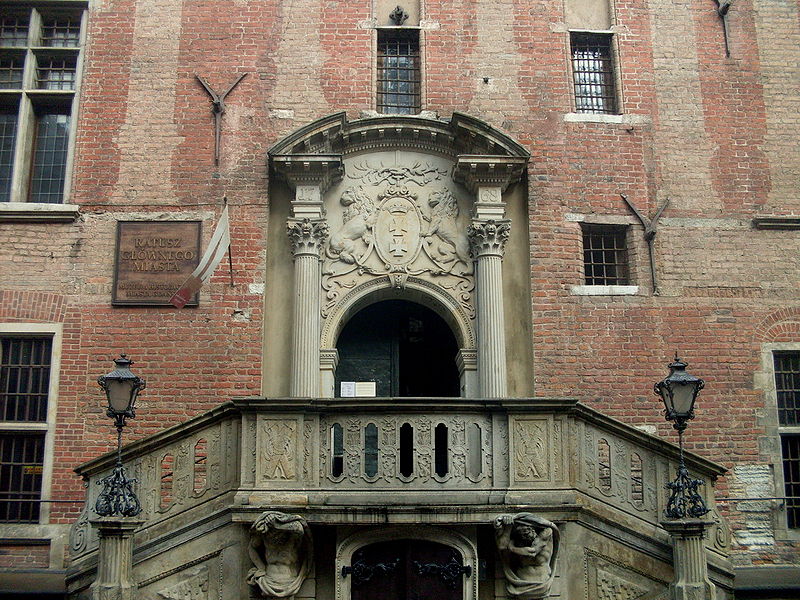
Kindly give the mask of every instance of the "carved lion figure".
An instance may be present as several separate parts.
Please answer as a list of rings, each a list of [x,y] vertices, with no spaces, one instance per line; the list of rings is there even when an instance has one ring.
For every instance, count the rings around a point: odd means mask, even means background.
[[[457,201],[453,194],[447,189],[442,189],[431,193],[428,203],[431,209],[429,227],[423,237],[429,237],[435,235],[452,248],[439,246],[440,261],[446,263],[458,260],[469,266],[471,264],[468,240],[465,232],[459,230],[457,223],[457,218],[459,214],[459,209]]]
[[[253,523],[248,553],[255,566],[248,572],[247,583],[258,587],[264,596],[271,598],[291,598],[297,593],[312,567],[313,545],[310,529],[305,519],[298,515],[289,515],[276,511],[266,511]]]
[[[368,245],[370,240],[370,232],[377,218],[377,212],[375,203],[361,186],[346,188],[339,201],[344,207],[342,227],[331,237],[327,252],[328,258],[337,259],[349,264],[354,264],[362,257],[357,254],[358,241],[362,240]]]
[[[516,600],[535,600],[545,598],[549,595],[554,575],[555,563],[559,545],[559,531],[554,523],[531,513],[518,513],[514,515],[506,514],[498,516],[494,521],[497,547],[500,553],[508,595]]]

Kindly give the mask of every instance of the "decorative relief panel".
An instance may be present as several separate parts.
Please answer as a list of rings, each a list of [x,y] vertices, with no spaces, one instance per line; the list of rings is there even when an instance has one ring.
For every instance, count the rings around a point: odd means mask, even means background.
[[[209,583],[208,578],[208,569],[206,566],[185,573],[184,578],[177,583],[170,585],[156,593],[155,597],[159,599],[170,600],[205,600],[209,597],[208,592]]]
[[[336,484],[346,484],[350,486],[375,486],[398,485],[413,481],[417,484],[435,484],[439,482],[449,482],[453,484],[471,484],[492,478],[491,418],[482,416],[467,417],[445,416],[364,416],[340,418],[330,416],[321,418],[319,427],[320,441],[320,479]],[[442,476],[436,474],[434,468],[435,441],[433,436],[435,425],[444,424],[449,431],[448,457],[448,473]],[[378,429],[378,451],[377,472],[369,477],[365,472],[363,431],[372,422]],[[407,423],[413,428],[413,471],[407,476],[400,474],[400,428]],[[466,429],[476,423],[485,434],[481,436],[479,453],[482,466],[481,472],[468,473],[467,465],[469,450]],[[330,431],[334,423],[339,423],[344,429],[343,453],[345,457],[342,476],[333,476],[331,466],[333,449]]]
[[[667,583],[659,580],[622,562],[585,549],[584,565],[586,581],[585,596],[586,600],[667,600],[668,596]]]
[[[297,481],[298,463],[301,457],[298,451],[298,443],[299,423],[297,418],[273,418],[259,415],[258,422],[256,446],[257,450],[257,482],[276,481]]]
[[[551,461],[551,422],[546,419],[517,419],[513,421],[512,431],[513,455],[513,481],[520,482],[552,481]]]
[[[370,162],[350,163],[347,168],[347,181],[333,190],[327,206],[332,234],[325,247],[322,285],[323,289],[322,316],[326,318],[347,290],[376,277],[389,278],[394,287],[403,287],[409,276],[420,277],[434,283],[457,301],[470,317],[474,318],[472,295],[474,287],[473,267],[467,236],[468,218],[456,195],[456,188],[445,165],[419,160],[410,164],[376,165]]]

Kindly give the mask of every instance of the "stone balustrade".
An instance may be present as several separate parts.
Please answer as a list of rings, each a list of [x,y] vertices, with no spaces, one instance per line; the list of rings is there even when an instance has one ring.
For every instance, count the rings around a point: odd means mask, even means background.
[[[663,532],[657,528],[667,501],[666,482],[674,478],[678,459],[677,447],[570,400],[554,399],[322,399],[236,399],[187,422],[125,447],[123,459],[131,475],[137,478],[136,491],[143,505],[141,539],[153,539],[195,519],[197,514],[225,514],[246,523],[267,506],[302,507],[310,522],[334,520],[347,512],[353,522],[369,522],[377,505],[389,511],[428,505],[447,511],[446,505],[468,506],[458,519],[481,524],[504,506],[536,505],[546,510],[580,510],[615,523],[630,522],[630,527]],[[106,455],[77,469],[87,480],[87,507],[92,507],[99,491],[98,481],[113,467],[113,455]],[[724,470],[699,456],[686,454],[690,473],[704,481],[703,492],[713,508],[713,481]],[[98,541],[87,523],[92,511],[88,508],[73,529],[72,552],[76,558],[95,550]],[[715,521],[705,547],[724,557],[729,543],[729,531],[715,509],[710,515]]]

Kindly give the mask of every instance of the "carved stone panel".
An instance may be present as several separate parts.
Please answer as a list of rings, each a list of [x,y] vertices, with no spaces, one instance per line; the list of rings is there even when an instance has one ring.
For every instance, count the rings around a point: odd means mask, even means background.
[[[585,599],[590,600],[667,600],[668,596],[667,583],[659,580],[622,562],[585,549],[585,574],[586,578]]]
[[[452,164],[441,158],[411,154],[380,153],[369,159],[349,159],[345,164],[346,178],[326,194],[325,206],[331,234],[324,250],[322,316],[326,319],[347,291],[376,278],[388,278],[394,286],[403,287],[409,276],[429,281],[448,294],[474,319],[472,292],[474,288],[473,266],[467,238],[470,202],[450,175]]]
[[[298,473],[302,468],[302,454],[299,450],[300,424],[298,418],[283,418],[264,415],[259,415],[258,420],[256,438],[256,484],[262,484],[267,482],[298,481]]]
[[[512,426],[512,477],[514,482],[531,482],[552,481],[553,477],[551,441],[552,433],[552,423],[549,419],[535,418],[514,418]]]

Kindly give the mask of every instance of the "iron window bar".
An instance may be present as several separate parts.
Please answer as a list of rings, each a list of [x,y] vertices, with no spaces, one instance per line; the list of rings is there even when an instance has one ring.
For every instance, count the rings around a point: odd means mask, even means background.
[[[418,31],[378,31],[377,80],[377,111],[386,114],[417,114],[420,110],[420,57]]]
[[[611,44],[611,34],[572,32],[571,37],[571,52],[576,111],[582,113],[617,114],[617,109],[615,82]]]

